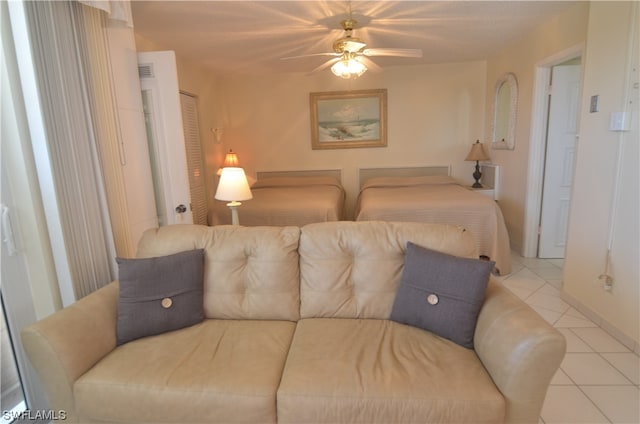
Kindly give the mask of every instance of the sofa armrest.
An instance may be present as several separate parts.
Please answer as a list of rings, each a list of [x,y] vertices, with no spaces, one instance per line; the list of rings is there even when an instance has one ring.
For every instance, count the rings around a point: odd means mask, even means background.
[[[565,355],[566,343],[564,336],[551,326],[531,308],[492,277],[487,290],[485,302],[480,312],[474,338],[474,345],[477,354],[498,388],[505,397],[506,405],[505,422],[511,423],[520,422],[538,423],[540,414],[549,384]]]
[[[45,388],[52,409],[66,411],[68,421],[73,422],[75,418],[73,392],[73,386],[76,380],[101,359],[114,349],[116,345],[117,306],[119,289],[118,282],[113,282],[81,299],[75,303],[23,329],[21,335],[24,348],[30,360],[37,372]]]

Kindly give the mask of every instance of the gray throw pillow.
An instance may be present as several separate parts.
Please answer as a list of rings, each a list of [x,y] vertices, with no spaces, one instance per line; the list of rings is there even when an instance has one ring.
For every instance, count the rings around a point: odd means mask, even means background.
[[[202,248],[160,257],[133,259],[118,258],[120,288],[118,304],[116,333],[118,345],[143,337],[160,334],[193,325],[204,320],[203,303],[203,264],[204,252]]]
[[[473,340],[478,314],[483,303],[486,289],[490,275],[495,263],[490,261],[457,257],[425,248],[408,242],[403,271],[400,284],[393,305],[390,319],[399,322],[427,330],[467,348],[473,348]]]

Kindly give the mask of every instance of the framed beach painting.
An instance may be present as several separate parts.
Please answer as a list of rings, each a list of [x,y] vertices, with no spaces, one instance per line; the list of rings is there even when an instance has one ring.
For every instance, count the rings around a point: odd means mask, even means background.
[[[355,91],[310,93],[311,131],[312,149],[328,149],[374,147],[385,147],[387,143],[386,125],[387,103],[387,89],[373,89]]]

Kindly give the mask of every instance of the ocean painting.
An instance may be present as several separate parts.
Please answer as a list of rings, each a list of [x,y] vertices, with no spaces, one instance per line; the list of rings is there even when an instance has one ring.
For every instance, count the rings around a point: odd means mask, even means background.
[[[378,140],[380,137],[380,127],[379,106],[377,98],[365,98],[361,99],[339,100],[324,100],[318,102],[318,120],[319,142],[333,141],[363,140]]]
[[[385,120],[386,116],[386,90],[365,90],[357,92],[311,93],[312,109],[312,148],[319,148],[372,147],[386,146]]]

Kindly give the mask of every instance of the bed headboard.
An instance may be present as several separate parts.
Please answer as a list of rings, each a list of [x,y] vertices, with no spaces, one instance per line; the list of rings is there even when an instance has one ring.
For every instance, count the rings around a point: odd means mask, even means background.
[[[336,179],[342,184],[342,169],[327,169],[325,170],[303,170],[281,171],[258,171],[256,174],[257,179],[260,180],[267,178],[294,177],[332,177]]]
[[[449,164],[446,166],[410,167],[378,168],[361,168],[358,170],[359,180],[359,186],[361,189],[365,182],[371,178],[378,177],[414,177],[421,176],[444,175],[450,175],[451,168]]]

